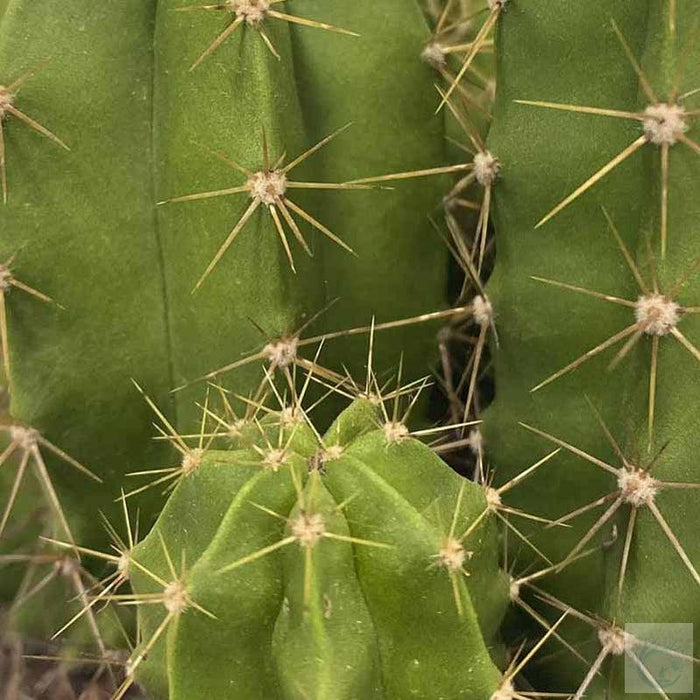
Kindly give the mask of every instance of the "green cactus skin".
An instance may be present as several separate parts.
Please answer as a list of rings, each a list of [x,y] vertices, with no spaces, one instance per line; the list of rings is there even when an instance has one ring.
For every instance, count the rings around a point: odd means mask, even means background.
[[[102,657],[133,621],[123,609],[137,602],[138,642],[115,700],[123,698],[135,677],[158,700],[198,700],[201,696],[295,700],[514,699],[533,690],[604,700],[647,697],[627,692],[625,664],[637,647],[622,634],[626,623],[700,624],[700,546],[697,541],[697,397],[700,384],[698,133],[700,10],[689,0],[572,4],[563,0],[488,0],[488,26],[495,26],[499,92],[487,146],[502,168],[492,204],[499,259],[487,289],[501,342],[493,348],[497,397],[485,415],[484,438],[498,482],[519,487],[506,507],[489,479],[475,485],[456,475],[399,422],[383,423],[376,404],[357,398],[321,437],[302,412],[273,414],[246,426],[227,451],[187,448],[174,488],[146,538],[114,559],[94,522],[97,508],[118,521],[117,493],[127,472],[174,463],[163,444],[151,443],[149,402],[186,433],[202,410],[191,381],[299,328],[338,296],[342,298],[314,322],[313,333],[418,315],[443,306],[447,262],[425,218],[444,190],[440,179],[403,183],[393,191],[295,189],[293,199],[358,253],[359,259],[303,224],[313,256],[307,256],[288,231],[296,268],[292,271],[269,210],[259,208],[194,295],[195,284],[251,201],[247,194],[176,203],[183,195],[240,186],[247,180],[213,151],[255,173],[264,168],[264,149],[288,162],[337,130],[338,136],[294,170],[295,181],[345,184],[375,173],[412,171],[445,163],[452,117],[435,117],[434,70],[419,58],[431,36],[416,0],[388,3],[290,0],[274,8],[356,32],[356,38],[266,17],[262,26],[278,60],[252,24],[245,24],[190,70],[231,18],[222,12],[179,12],[186,0],[104,3],[75,0],[45,7],[28,0],[0,0],[0,85],[34,68],[14,103],[52,132],[41,134],[10,115],[2,122],[10,201],[0,212],[0,245],[17,279],[57,301],[53,305],[4,286],[11,355],[12,418],[30,425],[104,479],[87,493],[82,477],[59,461],[47,461],[76,540],[95,551],[55,540],[57,578],[27,607],[10,611],[9,627],[47,638],[54,630],[55,599],[71,600],[61,613],[70,616],[86,602],[74,597],[79,552],[116,566],[134,592],[118,591],[122,609],[85,617],[69,632],[64,652],[95,642]],[[404,375],[423,373],[434,343],[429,333],[403,326],[374,358],[373,368],[386,367],[402,347]],[[664,149],[649,139],[672,126],[629,117],[687,92],[688,130],[678,129],[669,145],[668,196],[664,195]],[[366,356],[358,338],[328,344],[322,364],[357,372]],[[642,323],[615,371],[607,371],[615,349],[588,358],[583,354],[635,322]],[[524,514],[531,548],[509,536],[505,561],[500,561],[499,520]],[[260,386],[260,368],[251,362],[231,379],[233,390],[245,395]],[[31,527],[0,540],[3,553],[11,552],[44,526],[38,517]],[[604,497],[599,506],[556,528],[543,528],[537,517],[558,519]],[[151,522],[159,510],[159,493],[150,488],[138,505]],[[616,116],[553,109],[551,103],[620,110]],[[26,515],[38,500],[30,485],[20,493],[16,508]],[[524,656],[506,652],[502,639],[520,644],[541,638]],[[585,190],[561,211],[556,205],[585,181]],[[653,279],[681,308],[651,295]],[[2,470],[0,493],[12,491],[13,470]],[[551,382],[546,380],[577,358],[587,360]],[[562,638],[540,637],[548,617]],[[635,73],[626,51],[638,58],[649,85]],[[153,400],[143,402],[129,381],[134,377]],[[650,365],[658,369],[651,412]],[[15,581],[3,575],[2,593],[12,595]],[[544,567],[532,551],[561,564]],[[619,163],[607,174],[603,166],[619,153]],[[547,641],[536,664],[521,670]],[[334,398],[319,426],[335,414]]]
[[[695,3],[677,2],[676,34],[670,29],[669,13],[676,4],[660,0],[629,4],[594,0],[583,4],[544,0],[520,0],[507,4],[498,33],[499,92],[488,147],[503,161],[503,178],[495,194],[498,261],[487,290],[494,305],[501,345],[495,352],[497,398],[485,416],[485,437],[491,460],[502,476],[512,475],[514,464],[541,449],[546,440],[517,426],[521,420],[619,468],[620,460],[583,398],[588,395],[630,461],[644,467],[666,445],[652,476],[663,481],[697,483],[697,401],[700,378],[699,362],[671,336],[660,337],[655,427],[649,451],[647,418],[651,339],[645,334],[613,373],[606,370],[616,351],[609,351],[533,394],[531,388],[634,321],[632,310],[532,280],[531,276],[547,278],[635,301],[640,292],[600,209],[605,206],[646,280],[656,268],[663,291],[686,276],[676,298],[681,305],[697,306],[700,295],[697,276],[700,158],[681,142],[670,148],[668,251],[661,259],[660,147],[649,143],[543,226],[534,228],[548,211],[641,135],[640,122],[520,105],[514,100],[537,100],[633,111],[643,110],[649,103],[610,22],[615,20],[660,99],[667,99],[681,60],[684,66],[680,93],[696,88],[699,82],[698,9]],[[615,518],[618,540],[546,581],[552,594],[579,610],[593,612],[621,627],[628,623],[699,623],[698,586],[647,506],[638,509],[620,605],[617,588],[631,507],[625,504]],[[561,452],[555,470],[542,471],[518,492],[518,506],[555,519],[616,490],[615,477],[570,453]],[[697,532],[697,490],[661,490],[654,500],[694,566],[700,566]],[[571,529],[546,530],[534,539],[556,561],[562,561],[604,511],[600,509],[570,522]],[[622,656],[603,664],[602,674],[586,692],[586,698],[636,698],[642,695],[625,694]],[[548,686],[579,687],[586,670],[580,663],[561,661],[542,670]],[[689,314],[682,318],[678,329],[697,346],[700,338],[700,320]],[[591,662],[601,648],[596,634],[584,625],[577,639],[590,638]],[[611,539],[612,520],[593,541],[594,546]],[[696,120],[686,135],[697,140]],[[694,656],[700,656],[700,642],[696,634]],[[656,259],[650,261],[647,236]],[[689,96],[687,110],[698,104]]]
[[[495,524],[483,524],[464,545],[475,554],[464,564],[471,577],[458,576],[456,584],[462,610],[459,616],[449,574],[436,557],[444,543],[462,489],[456,530],[464,530],[485,506],[481,490],[455,475],[427,447],[408,437],[390,445],[372,406],[359,400],[342,414],[323,439],[326,451],[332,455],[319,471],[308,469],[312,455],[303,424],[296,429],[285,464],[277,471],[261,468],[255,452],[210,453],[197,471],[177,486],[150,535],[133,550],[132,582],[137,594],[162,592],[163,587],[141,571],[142,566],[168,582],[172,578],[164,551],[177,563],[184,556],[187,563],[186,590],[191,599],[218,618],[214,620],[194,608],[187,609],[170,627],[137,671],[156,698],[236,697],[241,698],[321,698],[490,697],[501,679],[487,652],[507,601],[507,581],[498,568]],[[228,571],[220,570],[289,536],[299,515],[300,498],[308,517],[322,513],[326,531],[369,543],[323,539],[310,549],[313,565],[306,585],[305,550],[296,542]],[[140,606],[143,645],[167,615],[163,606]],[[295,478],[303,494],[295,492]]]
[[[89,546],[105,542],[90,520],[98,507],[116,521],[114,498],[128,471],[168,463],[166,451],[150,441],[148,410],[128,381],[134,376],[162,406],[168,407],[168,390],[228,363],[263,341],[251,318],[272,337],[294,330],[338,295],[343,299],[319,321],[313,332],[367,323],[373,313],[381,320],[410,316],[444,305],[446,256],[435,243],[426,215],[439,199],[439,182],[410,184],[396,192],[322,192],[300,197],[299,203],[354,248],[359,261],[321,236],[309,240],[315,254],[310,260],[292,239],[298,274],[293,276],[267,211],[250,222],[196,296],[190,291],[246,205],[244,196],[155,207],[155,202],[190,192],[232,186],[237,175],[197,144],[218,150],[249,168],[261,167],[261,130],[264,126],[271,154],[294,157],[351,120],[355,125],[300,168],[299,179],[339,182],[387,167],[400,170],[439,164],[444,158],[443,120],[433,115],[432,71],[416,59],[429,32],[415,0],[401,0],[390,8],[371,2],[289,2],[289,13],[342,25],[363,35],[357,38],[271,20],[266,28],[282,60],[275,59],[254,31],[238,32],[192,74],[187,68],[222,28],[220,13],[171,11],[184,2],[130,0],[111,4],[79,0],[41,6],[27,0],[11,0],[0,24],[0,82],[7,84],[31,67],[40,66],[16,99],[19,105],[68,144],[68,153],[14,119],[4,121],[10,203],[0,212],[1,247],[19,278],[65,305],[65,311],[20,294],[8,295],[8,322],[13,381],[12,416],[33,426],[104,479],[86,500],[83,478],[56,462],[48,464],[77,539]],[[406,373],[424,374],[431,339],[408,328],[394,335],[405,350]],[[181,392],[168,411],[177,425],[186,427],[194,414],[193,393]],[[363,355],[359,344],[340,343],[327,354],[328,363],[358,365]],[[237,374],[235,387],[244,394],[261,380],[258,367]],[[162,499],[153,491],[139,504],[147,522]]]

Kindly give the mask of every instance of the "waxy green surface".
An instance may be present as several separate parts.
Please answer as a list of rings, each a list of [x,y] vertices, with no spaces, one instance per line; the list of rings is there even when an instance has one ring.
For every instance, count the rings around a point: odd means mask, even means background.
[[[461,486],[465,488],[456,526],[461,533],[485,506],[480,489],[461,480],[426,447],[411,439],[390,445],[359,403],[344,413],[326,438],[330,445],[338,435],[350,436],[339,459],[326,462],[324,472],[307,474],[308,462],[295,455],[278,473],[244,465],[244,453],[216,453],[175,491],[151,534],[135,549],[135,559],[161,577],[169,577],[160,537],[176,562],[185,550],[189,569],[188,590],[194,601],[218,617],[215,621],[191,608],[184,613],[141,669],[142,677],[157,697],[188,698],[227,693],[243,698],[320,698],[489,697],[500,677],[489,656],[506,602],[506,582],[498,568],[496,531],[492,522],[479,528],[464,545],[475,554],[464,566],[472,574],[457,583],[464,613],[459,617],[447,570],[433,564],[451,523]],[[326,531],[389,547],[323,538],[313,549],[309,599],[304,606],[304,549],[295,543],[232,570],[219,573],[222,568],[289,535],[284,519],[296,517],[300,505],[290,470],[303,486],[303,503],[308,512],[323,513]],[[161,606],[141,613],[145,641],[165,613]],[[138,594],[159,588],[139,574],[133,579]],[[281,514],[278,519],[253,504]]]
[[[519,0],[509,3],[499,25],[497,40],[499,93],[488,147],[503,160],[503,178],[496,191],[497,267],[487,290],[494,305],[501,344],[495,352],[497,399],[486,415],[485,434],[491,463],[505,479],[536,460],[549,443],[517,426],[522,420],[618,467],[620,462],[584,399],[589,396],[631,462],[645,465],[665,446],[666,450],[652,473],[660,480],[698,483],[697,455],[700,444],[697,425],[700,367],[697,361],[670,336],[660,340],[655,430],[651,453],[647,446],[647,398],[651,342],[646,335],[613,373],[606,370],[615,353],[611,350],[534,394],[529,390],[559,369],[635,321],[631,310],[531,280],[532,275],[558,280],[635,301],[639,292],[600,210],[606,207],[647,281],[656,266],[663,290],[687,274],[676,298],[681,304],[697,305],[700,292],[695,266],[700,255],[697,189],[700,178],[700,158],[682,143],[671,147],[669,191],[669,247],[665,260],[660,259],[660,160],[658,146],[647,145],[540,229],[534,226],[553,207],[641,134],[640,122],[518,105],[513,100],[543,100],[631,111],[643,110],[648,102],[610,22],[613,17],[644,68],[660,100],[666,98],[682,61],[681,94],[698,86],[698,14],[692,3],[677,2],[676,35],[669,28],[669,3],[656,0],[640,3],[591,2],[583,4]],[[576,607],[624,622],[698,623],[698,587],[651,513],[640,509],[632,543],[621,608],[617,607],[618,574],[630,509],[625,505],[616,520],[617,540],[609,523],[593,543],[614,543],[548,581],[551,592]],[[615,477],[572,455],[562,453],[517,491],[518,506],[540,515],[557,518],[616,489]],[[696,568],[700,559],[697,531],[697,492],[673,490],[659,494],[656,502]],[[555,560],[562,559],[603,511],[574,520],[570,529],[547,530],[534,538]],[[574,661],[548,667],[542,677],[574,689],[586,673],[584,665]],[[678,327],[696,346],[700,340],[700,321],[687,315]],[[615,698],[626,697],[621,662],[615,661],[612,685]],[[588,692],[599,699],[609,680],[606,676]],[[696,108],[696,97],[687,98],[687,110]],[[694,124],[687,135],[697,141],[698,129]],[[645,238],[649,237],[655,258],[651,261]],[[600,647],[593,640],[591,660]]]
[[[437,243],[426,216],[439,201],[440,181],[404,183],[394,191],[333,191],[300,196],[297,202],[354,248],[357,259],[303,226],[315,255],[312,260],[291,240],[298,274],[292,274],[268,212],[260,211],[249,223],[196,295],[191,290],[245,208],[247,195],[155,207],[156,202],[184,194],[242,184],[241,177],[202,148],[217,149],[251,170],[262,166],[262,131],[264,127],[272,159],[286,152],[288,161],[348,122],[355,125],[294,172],[298,179],[341,182],[355,177],[443,164],[444,146],[442,119],[433,115],[432,72],[418,58],[428,30],[415,0],[402,0],[390,8],[366,0],[354,3],[295,0],[283,6],[290,14],[329,22],[361,34],[357,38],[266,19],[264,27],[283,60],[277,61],[250,26],[240,30],[194,72],[187,69],[223,28],[220,12],[173,12],[183,2],[130,0],[110,4],[79,0],[41,6],[27,0],[11,0],[0,24],[0,82],[8,84],[31,67],[40,67],[19,93],[16,104],[69,144],[69,153],[11,117],[4,123],[10,202],[0,212],[0,249],[6,257],[16,254],[13,269],[17,278],[55,298],[66,310],[46,305],[15,290],[8,297],[8,319],[14,386],[12,415],[34,426],[105,480],[99,487],[56,462],[49,466],[77,540],[91,546],[106,539],[91,523],[98,507],[116,521],[115,499],[128,471],[167,465],[175,456],[152,444],[151,414],[129,380],[134,377],[182,431],[191,432],[202,387],[171,396],[169,390],[258,348],[265,340],[250,319],[272,337],[295,330],[336,296],[342,299],[313,326],[313,332],[402,317],[438,308],[444,304],[446,255]],[[392,336],[376,367],[397,362],[396,345],[405,352],[406,376],[423,374],[430,359],[431,335],[409,330]],[[366,351],[361,340],[324,353],[325,363],[358,368]],[[247,394],[260,381],[259,367],[252,366],[230,378],[238,392]],[[146,523],[163,499],[153,490],[138,502]]]

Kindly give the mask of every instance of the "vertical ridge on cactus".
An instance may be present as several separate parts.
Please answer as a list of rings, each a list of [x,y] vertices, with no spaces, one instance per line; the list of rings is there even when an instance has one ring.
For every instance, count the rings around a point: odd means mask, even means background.
[[[495,352],[497,397],[485,416],[483,428],[492,461],[506,479],[513,474],[513,456],[532,455],[543,437],[563,449],[559,479],[536,475],[512,497],[519,508],[545,504],[546,517],[571,527],[548,529],[536,539],[557,566],[526,604],[551,620],[551,614],[529,603],[558,600],[557,610],[591,611],[584,625],[566,624],[563,636],[578,650],[601,619],[623,632],[628,623],[697,623],[697,570],[700,554],[691,533],[695,523],[697,433],[693,428],[700,374],[695,349],[698,327],[696,309],[699,212],[693,196],[699,174],[692,103],[681,97],[697,84],[697,8],[692,4],[651,0],[633,8],[593,2],[584,8],[537,2],[510,4],[499,33],[501,83],[488,145],[503,159],[508,168],[494,200],[499,258],[487,290],[499,318],[500,346]],[[669,690],[633,649],[617,645],[615,634],[599,633],[599,655],[584,666],[572,655],[558,664],[547,664],[547,672],[573,690],[575,697],[625,698],[625,656],[651,692],[663,698]],[[698,666],[687,657],[688,675],[699,681]],[[535,427],[515,435],[514,420]],[[557,35],[557,42],[547,42],[543,22]],[[598,419],[591,420],[584,398],[597,408]],[[581,469],[585,462],[594,463],[596,474]],[[686,657],[698,656],[698,641]]]
[[[342,184],[361,175],[367,155],[408,165],[416,159],[440,162],[444,151],[442,122],[431,117],[431,71],[413,59],[427,26],[413,0],[404,0],[406,11],[391,45],[375,42],[385,10],[368,6],[338,11],[338,22],[364,35],[351,38],[271,19],[266,32],[284,61],[278,62],[252,30],[238,33],[225,42],[200,70],[188,73],[191,47],[211,41],[211,15],[172,12],[180,3],[130,0],[115,7],[78,1],[42,10],[23,0],[13,0],[0,24],[0,57],[6,86],[28,66],[43,62],[40,73],[23,85],[17,104],[72,146],[60,165],[48,147],[15,120],[4,121],[8,163],[14,160],[10,200],[2,215],[2,234],[7,256],[21,251],[22,268],[16,274],[67,307],[61,314],[22,303],[19,295],[7,298],[7,332],[13,389],[12,415],[35,426],[82,462],[93,465],[106,482],[88,504],[116,516],[114,501],[125,473],[168,464],[167,446],[149,438],[147,410],[129,384],[132,377],[147,388],[158,405],[168,408],[168,391],[227,363],[259,342],[254,322],[272,336],[303,324],[331,299],[342,296],[331,317],[320,317],[314,331],[361,326],[376,314],[379,322],[411,317],[443,307],[446,254],[432,243],[426,214],[438,199],[438,183],[411,187],[399,207],[391,192],[351,192],[359,201],[347,205],[312,189],[295,190],[293,226],[280,208],[277,220],[250,215],[247,234],[239,238],[194,300],[189,293],[218,250],[236,212],[224,207],[154,208],[154,203],[179,192],[203,191],[227,171],[225,165],[202,154],[200,144],[236,156],[248,171],[260,162],[260,125],[265,124],[268,153],[308,154],[312,144],[323,144],[322,161],[293,161],[298,182]],[[76,532],[85,527],[98,544],[103,535],[89,527],[78,481],[62,476],[55,483]],[[414,374],[423,373],[432,351],[424,335],[407,326],[391,332],[406,350],[406,367]],[[323,251],[311,217],[327,231],[338,231],[364,263]],[[348,339],[331,357],[331,366],[357,370],[365,349]],[[172,397],[172,422],[180,430],[198,414],[190,393]],[[237,393],[252,395],[262,381],[258,367],[250,365],[236,374]],[[163,498],[153,488],[140,505],[146,522],[152,520]],[[430,262],[424,275],[406,288],[408,258]],[[378,102],[400,115],[387,135]],[[356,127],[331,144],[326,137],[352,119]],[[299,230],[313,259],[294,255]],[[347,84],[354,80],[367,101],[349,100]],[[325,69],[347,87],[326,87]],[[277,223],[293,234],[284,246]],[[392,363],[387,352],[376,360],[380,368]],[[292,254],[298,275],[291,275],[287,250]],[[398,104],[412,104],[415,109],[394,111]],[[414,124],[427,124],[416,139]]]

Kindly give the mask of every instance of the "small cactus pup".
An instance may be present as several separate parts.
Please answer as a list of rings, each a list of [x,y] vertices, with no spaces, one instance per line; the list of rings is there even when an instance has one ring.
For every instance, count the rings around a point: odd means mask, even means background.
[[[387,431],[380,411],[366,400],[357,399],[321,437],[306,420],[286,429],[270,424],[260,436],[263,448],[208,452],[197,470],[179,482],[152,531],[132,550],[132,601],[138,606],[141,644],[133,651],[123,693],[133,676],[143,682],[155,698],[235,697],[240,698],[387,698],[414,697],[490,698],[503,679],[490,657],[508,594],[507,579],[499,569],[495,523],[485,522],[462,537],[486,505],[481,490],[455,474],[426,446],[410,436],[408,429]]]
[[[132,377],[148,388],[159,406],[173,405],[175,426],[189,425],[198,414],[191,394],[168,392],[239,358],[267,337],[280,337],[306,324],[338,297],[333,312],[317,316],[314,334],[366,324],[374,313],[380,323],[445,308],[446,251],[435,244],[427,216],[440,197],[439,183],[416,183],[398,192],[345,184],[384,165],[398,170],[444,161],[444,122],[433,114],[432,71],[417,58],[428,29],[417,2],[402,0],[391,11],[392,41],[386,41],[386,9],[373,3],[319,2],[226,2],[211,6],[187,0],[126,0],[114,4],[74,0],[40,7],[28,0],[10,0],[0,24],[0,162],[6,205],[0,207],[0,251],[5,265],[0,275],[0,324],[13,421],[31,426],[103,480],[86,498],[84,480],[52,457],[46,466],[72,534],[85,546],[104,547],[108,538],[92,521],[98,508],[113,522],[120,516],[115,500],[127,472],[169,464],[168,441],[152,442],[148,429],[148,408],[133,389]],[[405,326],[395,331],[396,343],[405,349],[406,374],[422,375],[432,355],[431,337]],[[339,370],[362,364],[363,348],[348,341],[336,350],[328,347],[329,362]],[[262,379],[257,367],[243,367],[235,379],[238,393],[253,396]],[[152,523],[164,498],[153,488],[139,503],[144,523]],[[3,508],[12,489],[11,481],[0,498]],[[158,203],[189,196],[190,201]]]
[[[595,0],[583,6],[537,0],[511,3],[499,27],[497,61],[501,80],[488,146],[508,164],[494,196],[498,262],[486,288],[499,321],[500,347],[492,348],[496,373],[496,399],[484,416],[484,439],[491,465],[508,478],[518,457],[535,455],[547,445],[562,448],[549,470],[533,475],[513,497],[523,510],[541,506],[556,525],[533,536],[534,542],[555,564],[534,590],[522,586],[525,604],[550,619],[567,609],[571,615],[560,631],[570,648],[551,663],[541,657],[542,675],[582,697],[623,699],[674,694],[642,650],[655,640],[634,641],[633,625],[671,625],[671,629],[700,623],[700,547],[697,539],[700,480],[696,465],[700,439],[696,428],[700,391],[700,239],[698,235],[700,164],[697,126],[700,13],[696,3],[655,0],[627,5]],[[700,678],[700,640],[697,636],[677,656],[697,689]],[[643,686],[625,693],[631,663]],[[691,697],[685,685],[678,697]]]

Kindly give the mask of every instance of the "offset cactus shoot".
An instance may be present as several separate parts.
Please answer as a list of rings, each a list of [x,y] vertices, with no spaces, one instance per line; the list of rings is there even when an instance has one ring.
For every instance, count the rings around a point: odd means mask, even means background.
[[[208,3],[190,0],[0,0],[0,700],[617,700],[694,698],[700,695],[700,135],[700,6],[692,0],[232,0]]]

